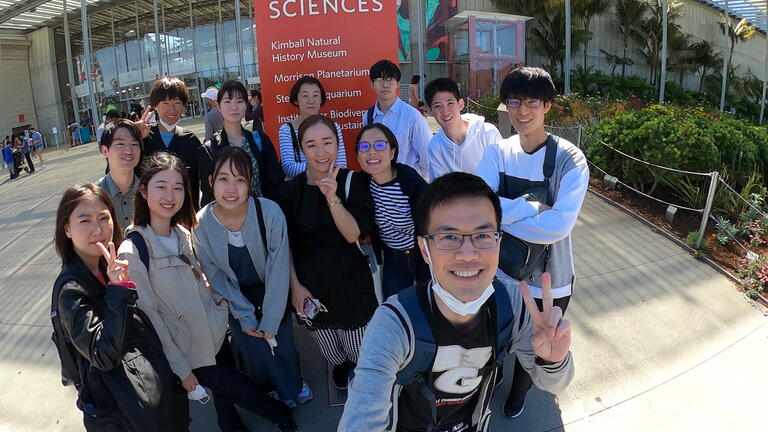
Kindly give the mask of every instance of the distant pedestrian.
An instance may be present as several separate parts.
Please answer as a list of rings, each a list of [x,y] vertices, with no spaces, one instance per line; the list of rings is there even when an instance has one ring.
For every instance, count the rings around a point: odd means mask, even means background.
[[[264,132],[263,126],[264,118],[262,99],[262,93],[258,90],[250,90],[250,96],[245,117],[246,121],[253,121],[252,126],[252,131],[257,132]]]
[[[68,127],[72,140],[70,145],[73,147],[78,145],[81,144],[81,138],[79,129],[80,129],[79,125],[77,123],[73,122]]]
[[[21,149],[27,162],[30,173],[35,173],[35,168],[32,159],[32,147],[31,140],[27,137],[21,137],[20,135],[19,139],[21,143]]]
[[[214,133],[222,129],[224,125],[224,120],[219,108],[217,100],[218,98],[218,88],[212,87],[202,94],[204,100],[205,99],[209,108],[205,115],[205,137],[204,141],[209,141]]]
[[[6,140],[4,144],[3,151],[3,160],[7,166],[9,171],[11,181],[17,177],[17,175],[14,166],[13,149],[12,144],[10,140]]]
[[[30,139],[32,140],[33,150],[34,155],[38,158],[41,166],[41,169],[45,168],[43,159],[42,154],[44,146],[44,140],[41,134],[33,127],[30,130]]]

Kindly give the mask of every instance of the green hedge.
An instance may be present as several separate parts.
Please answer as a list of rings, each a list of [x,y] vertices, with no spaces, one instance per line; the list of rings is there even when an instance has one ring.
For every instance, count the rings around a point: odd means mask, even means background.
[[[753,175],[757,173],[760,183],[764,180],[768,163],[768,129],[756,126],[728,115],[722,115],[706,111],[702,108],[688,108],[654,105],[643,109],[619,113],[615,117],[602,119],[598,124],[588,129],[588,155],[595,164],[609,173],[645,192],[655,191],[659,186],[667,188],[693,205],[701,204],[702,197],[702,182],[688,176],[674,175],[665,170],[651,169],[644,165],[627,159],[594,140],[589,142],[590,135],[621,151],[655,164],[691,171],[706,172],[717,171],[725,175],[729,183],[738,189],[746,184]]]

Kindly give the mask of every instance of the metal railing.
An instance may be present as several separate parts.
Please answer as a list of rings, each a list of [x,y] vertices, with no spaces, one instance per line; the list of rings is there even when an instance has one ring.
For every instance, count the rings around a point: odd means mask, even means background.
[[[666,205],[680,209],[702,214],[700,226],[697,239],[695,246],[697,249],[701,247],[708,220],[709,220],[714,202],[717,186],[719,181],[727,185],[720,177],[718,172],[714,171],[707,173],[683,170],[651,163],[621,151],[613,147],[591,134],[583,130],[583,126],[547,126],[546,129],[575,143],[580,149],[585,150],[583,140],[586,137],[598,143],[623,157],[644,165],[654,168],[687,175],[692,175],[710,178],[708,190],[704,207],[699,209],[672,203],[653,196],[638,189],[616,178],[616,183],[640,195]],[[575,140],[572,140],[567,136],[560,135],[554,132],[557,130],[568,131],[566,130],[576,131],[570,133],[571,136],[575,135]],[[614,176],[598,166],[591,160],[587,159],[588,164],[606,175]]]

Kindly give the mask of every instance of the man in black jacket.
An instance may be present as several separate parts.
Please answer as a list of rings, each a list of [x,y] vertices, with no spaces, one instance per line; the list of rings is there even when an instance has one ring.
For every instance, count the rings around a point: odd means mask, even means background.
[[[150,93],[150,107],[155,111],[158,118],[157,125],[151,127],[148,135],[144,138],[142,158],[161,151],[169,152],[179,157],[184,163],[189,174],[194,208],[198,210],[212,200],[212,194],[208,179],[209,174],[208,170],[211,165],[211,153],[191,131],[183,129],[177,125],[189,99],[189,94],[184,82],[175,77],[165,77],[156,81]]]

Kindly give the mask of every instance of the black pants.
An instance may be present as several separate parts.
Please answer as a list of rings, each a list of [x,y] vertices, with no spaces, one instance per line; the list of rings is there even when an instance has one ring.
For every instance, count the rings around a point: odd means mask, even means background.
[[[31,151],[27,153],[24,153],[25,158],[27,162],[30,172],[34,172],[35,170],[34,164],[33,164],[31,155]]]
[[[514,371],[509,397],[507,398],[516,401],[524,400],[528,391],[534,382],[528,373],[523,367],[516,356],[515,362]],[[571,296],[558,298],[553,300],[553,306],[559,306],[562,310],[564,315],[570,300]],[[542,299],[535,298],[535,301],[539,309],[539,310],[543,310]]]
[[[217,356],[217,365],[195,368],[193,372],[200,384],[210,389],[214,400],[219,426],[223,432],[236,431],[242,423],[234,405],[237,405],[269,420],[274,424],[289,423],[292,419],[290,409],[283,403],[268,396],[266,389],[261,388],[248,377],[237,370],[231,360],[232,359],[229,344],[225,343],[225,345]]]

